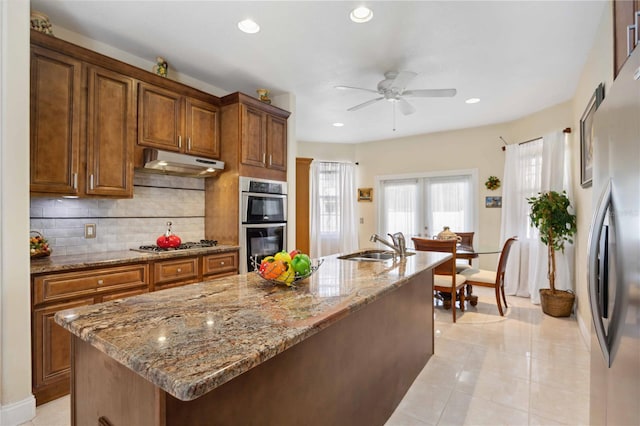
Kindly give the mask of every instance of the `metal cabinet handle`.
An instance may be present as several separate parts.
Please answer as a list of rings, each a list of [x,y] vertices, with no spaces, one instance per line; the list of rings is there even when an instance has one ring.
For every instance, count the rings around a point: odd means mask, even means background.
[[[180,273],[182,272],[182,269],[181,268],[177,268],[177,272]]]
[[[73,173],[73,189],[77,189],[78,187],[78,173]]]
[[[272,164],[272,155],[269,155],[269,166],[273,165]]]
[[[635,25],[631,25],[627,26],[627,57],[630,56],[631,52],[633,49],[631,46],[631,40],[630,33],[633,29],[634,33],[634,38],[637,44],[638,35],[637,32],[637,25],[633,24]]]
[[[100,285],[104,284],[104,281],[101,279],[100,278],[97,282],[98,285]]]
[[[191,151],[191,139],[189,136],[187,139],[187,150],[190,151]]]
[[[265,164],[266,164],[266,153],[263,153],[263,158],[262,163]]]
[[[178,138],[178,147],[181,148],[182,146],[182,142],[181,135],[179,135]]]
[[[94,188],[94,176],[92,173],[90,176],[90,189],[93,190]]]
[[[221,266],[225,265],[225,263],[226,262],[222,261],[220,263]]]

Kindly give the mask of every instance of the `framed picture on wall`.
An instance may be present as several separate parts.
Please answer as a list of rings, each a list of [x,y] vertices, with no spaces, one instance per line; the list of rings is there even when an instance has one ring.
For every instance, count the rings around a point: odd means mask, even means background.
[[[489,196],[485,197],[485,207],[488,208],[501,208],[502,206],[502,197],[500,196]]]
[[[601,83],[596,89],[589,102],[580,120],[580,161],[581,167],[580,171],[581,179],[581,186],[584,188],[591,186],[592,182],[593,168],[593,136],[592,132],[593,128],[593,115],[604,98],[604,85]]]
[[[373,189],[371,188],[358,188],[358,201],[372,202],[372,193]]]

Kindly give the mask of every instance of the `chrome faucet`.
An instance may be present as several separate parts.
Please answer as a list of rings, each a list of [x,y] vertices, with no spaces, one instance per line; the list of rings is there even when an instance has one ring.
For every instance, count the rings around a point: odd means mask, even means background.
[[[382,238],[377,234],[371,235],[370,240],[372,242],[379,242],[389,247],[395,251],[400,257],[406,257],[406,243],[404,235],[400,232],[393,234],[388,234],[394,243],[390,243],[386,240]]]

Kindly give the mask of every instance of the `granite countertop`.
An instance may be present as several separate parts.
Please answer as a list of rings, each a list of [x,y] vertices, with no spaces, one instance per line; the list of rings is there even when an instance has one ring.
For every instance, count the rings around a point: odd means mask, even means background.
[[[219,245],[212,247],[169,251],[163,252],[142,252],[131,250],[114,251],[85,254],[56,256],[54,255],[47,257],[32,259],[30,265],[30,273],[33,274],[57,272],[76,269],[109,266],[122,264],[191,256],[206,254],[214,254],[220,252],[235,251],[239,250],[239,246],[227,245]]]
[[[74,334],[183,402],[193,400],[309,337],[335,322],[399,287],[421,271],[433,267],[449,258],[449,253],[419,252],[402,260],[389,260],[382,262],[359,262],[327,257],[316,273],[293,288],[272,285],[254,273],[232,276],[94,305],[56,312],[55,321]]]

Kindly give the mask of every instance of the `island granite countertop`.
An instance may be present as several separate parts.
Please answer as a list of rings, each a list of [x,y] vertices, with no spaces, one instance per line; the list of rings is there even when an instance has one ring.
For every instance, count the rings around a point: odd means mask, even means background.
[[[227,245],[218,245],[213,247],[179,250],[172,250],[161,252],[143,252],[132,250],[125,250],[69,255],[53,256],[31,259],[30,265],[30,274],[50,273],[76,269],[112,266],[129,263],[142,262],[198,255],[204,255],[239,250],[239,246]]]
[[[335,256],[326,257],[317,272],[294,288],[275,286],[253,273],[232,276],[89,306],[78,307],[56,313],[55,322],[168,393],[183,401],[193,400],[280,353],[408,282],[410,278],[447,260],[451,256],[444,253],[418,252],[408,258],[378,262],[359,262],[339,259]]]

